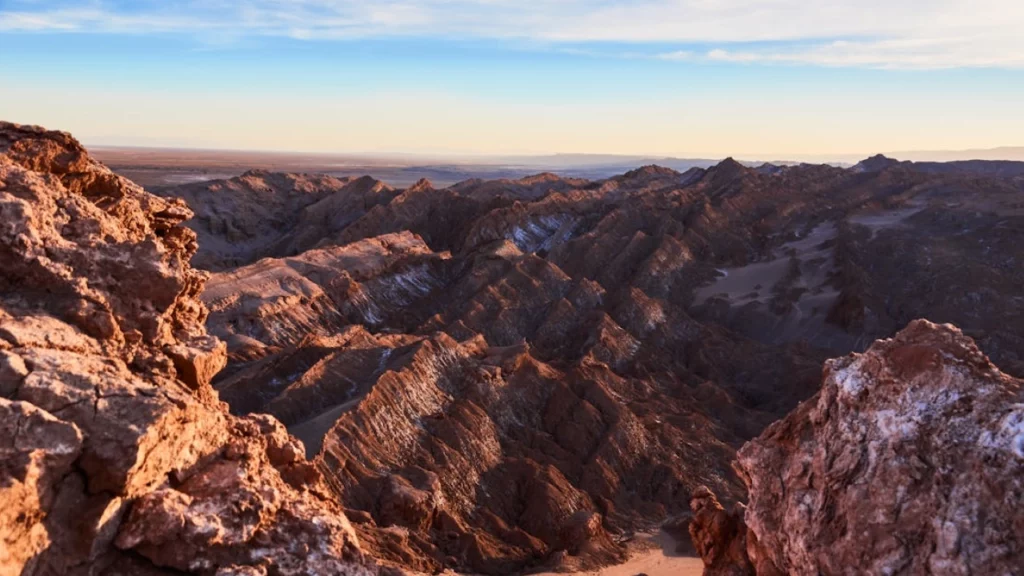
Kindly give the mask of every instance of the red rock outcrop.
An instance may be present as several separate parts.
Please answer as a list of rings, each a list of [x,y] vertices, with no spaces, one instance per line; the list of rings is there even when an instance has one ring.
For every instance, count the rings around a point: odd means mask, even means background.
[[[689,535],[696,553],[702,558],[705,564],[704,576],[752,576],[756,574],[747,554],[747,527],[744,522],[744,507],[737,503],[732,511],[727,511],[708,487],[700,486],[691,494],[690,505],[693,515],[689,525]]]
[[[866,352],[827,362],[821,392],[738,451],[736,468],[749,489],[749,507],[730,516],[712,503],[710,514],[698,514],[690,528],[710,574],[843,574],[851,572],[877,574],[1014,574],[1024,565],[1024,518],[1019,509],[1024,489],[1024,389],[1021,381],[1000,372],[958,328],[917,320],[891,339],[878,341]],[[694,494],[694,501],[714,500],[709,490]]]
[[[183,202],[156,198],[92,160],[78,142],[66,134],[4,123],[0,125],[0,574],[313,574],[368,574],[375,570],[364,558],[346,517],[327,495],[318,472],[303,458],[303,447],[269,416],[231,417],[208,382],[225,363],[225,345],[205,332],[206,308],[198,299],[207,276],[187,264],[196,249],[195,234],[179,224],[192,215]]]

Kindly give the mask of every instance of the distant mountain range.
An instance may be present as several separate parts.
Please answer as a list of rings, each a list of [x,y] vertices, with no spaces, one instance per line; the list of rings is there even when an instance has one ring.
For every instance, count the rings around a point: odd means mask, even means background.
[[[654,164],[680,170],[696,167],[706,168],[718,163],[721,158],[685,158],[648,155],[578,154],[553,154],[549,155],[494,157],[478,160],[482,163],[501,163],[525,166],[537,166],[555,169],[562,168],[608,168],[614,166],[633,166]],[[997,147],[999,148],[938,151],[903,151],[883,152],[884,156],[904,161],[923,162],[948,162],[978,160],[997,161],[1024,161],[1024,147]],[[742,163],[751,166],[757,166],[767,162],[778,165],[792,165],[804,163],[830,164],[840,166],[851,166],[865,158],[869,154],[805,154],[782,156],[767,154],[740,154],[735,157]]]
[[[543,172],[551,172],[570,177],[601,179],[624,173],[643,166],[656,165],[683,172],[695,168],[706,169],[719,163],[720,159],[631,155],[591,154],[514,155],[500,156],[454,156],[398,154],[381,155],[361,154],[327,154],[160,148],[107,147],[95,149],[96,156],[120,173],[145,186],[176,184],[237,176],[250,169],[257,168],[275,172],[322,173],[340,177],[370,175],[396,186],[408,186],[422,178],[430,179],[435,185],[446,186],[468,179],[484,179],[519,178]],[[876,156],[886,161],[943,162],[991,162],[1011,164],[1024,161],[1024,147],[937,152],[899,152]],[[863,161],[867,155],[805,156],[776,159],[740,154],[736,159],[747,167],[758,167],[767,163],[780,167],[805,163],[852,167]],[[1021,166],[937,166],[917,166],[921,170],[940,171],[970,169],[1006,175],[1021,174]]]
[[[601,154],[571,153],[502,155],[474,155],[451,153],[395,153],[391,152],[341,153],[314,153],[283,151],[263,151],[196,149],[166,147],[94,146],[95,151],[108,154],[115,151],[137,157],[166,159],[168,153],[187,156],[218,156],[222,158],[249,158],[256,157],[294,160],[300,158],[315,162],[331,160],[357,165],[385,164],[399,166],[422,165],[474,165],[567,168],[605,168],[615,166],[638,166],[654,164],[673,168],[710,167],[722,160],[718,157],[683,157],[656,155]],[[882,151],[883,155],[901,160],[919,162],[942,162],[976,160],[993,160],[1024,161],[1024,145],[979,149],[895,151]],[[759,165],[766,162],[781,165],[816,163],[839,165],[853,165],[871,154],[862,152],[858,153],[821,154],[816,153],[781,155],[766,153],[736,154],[737,160],[748,165]]]

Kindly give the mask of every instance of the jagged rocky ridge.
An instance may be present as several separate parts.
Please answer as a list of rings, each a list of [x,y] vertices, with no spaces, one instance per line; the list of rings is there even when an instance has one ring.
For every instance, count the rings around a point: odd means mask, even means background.
[[[705,486],[690,497],[695,517],[689,530],[705,562],[707,575],[806,575],[852,573],[887,574],[1014,574],[1024,565],[1024,517],[1018,509],[1024,495],[1024,389],[1021,381],[999,371],[957,328],[916,320],[892,339],[875,342],[867,352],[827,362],[821,391],[739,450],[735,467],[749,490],[749,506],[726,510]]]
[[[188,184],[168,188],[168,193],[185,201],[196,213],[188,224],[196,233],[202,250],[192,261],[193,266],[210,270],[224,270],[247,264],[264,257],[293,255],[328,242],[333,234],[343,229],[378,204],[386,204],[398,193],[393,188],[369,177],[340,179],[325,175],[271,173],[263,170],[252,170],[231,180]]]
[[[363,554],[352,528],[298,443],[277,420],[267,416],[232,417],[208,382],[226,362],[225,345],[205,332],[206,308],[198,299],[208,276],[187,263],[196,250],[195,234],[179,224],[192,215],[184,202],[154,197],[91,159],[69,134],[0,122],[0,574],[42,575],[105,574],[372,574],[378,570]]]
[[[597,183],[545,175],[520,181],[469,182],[438,191],[426,182],[396,191],[366,179],[306,187],[318,177],[248,174],[269,187],[250,201],[276,207],[271,221],[197,188],[190,201],[203,214],[207,202],[221,204],[214,219],[188,224],[215,238],[197,260],[218,271],[203,290],[205,275],[187,267],[196,238],[180,224],[190,213],[179,201],[154,198],[97,164],[68,135],[3,124],[0,139],[1,230],[0,365],[3,449],[0,573],[323,574],[376,572],[367,555],[409,569],[506,573],[533,567],[580,569],[620,561],[632,530],[650,527],[694,502],[696,549],[708,556],[724,550],[723,569],[828,573],[854,564],[832,565],[820,552],[834,545],[851,559],[859,546],[878,551],[892,543],[828,537],[837,520],[828,505],[784,543],[772,531],[804,513],[801,500],[756,487],[757,465],[737,476],[730,466],[738,448],[819,388],[823,358],[861,348],[918,315],[959,322],[1012,374],[1020,374],[1020,181],[974,174],[931,174],[900,163],[847,171],[818,165],[753,171],[733,162],[682,174],[652,166]],[[970,378],[993,378],[1006,385],[985,388],[1012,407],[970,412],[991,425],[982,454],[1013,454],[1018,383],[983,369]],[[748,446],[766,446],[762,464],[773,467],[805,449],[773,436],[778,424]],[[790,417],[801,430],[822,424],[817,446],[827,446],[859,412],[847,409],[832,429],[821,417],[802,425],[807,402]],[[997,567],[1019,551],[997,530],[991,551],[967,555],[968,566]],[[1015,499],[1013,461],[987,457],[975,465]],[[964,339],[950,330],[917,324],[910,338],[936,349]],[[922,471],[877,457],[875,473],[897,481]],[[791,483],[811,486],[826,503],[839,498],[795,465]],[[238,416],[229,416],[208,383],[226,360],[218,335],[227,343],[228,364],[216,386]],[[910,538],[893,558],[911,567],[927,548]],[[977,532],[954,523],[959,550],[976,550]],[[928,378],[925,368],[886,381],[883,391]],[[970,366],[988,366],[960,343],[946,352]],[[334,207],[297,226],[292,215],[315,205]],[[751,513],[718,504],[744,498],[751,485]],[[313,466],[277,420],[305,442]],[[967,406],[956,404],[937,418],[955,419]],[[868,426],[864,440],[893,440]],[[905,483],[921,492],[946,485]],[[851,506],[850,523],[867,521]],[[915,442],[928,447],[930,429]]]
[[[754,170],[729,160],[713,168],[682,173],[651,166],[603,181],[569,180],[547,175],[520,181],[468,182],[440,190],[423,181],[351,216],[343,210],[325,219],[339,224],[318,237],[244,266],[219,265],[202,298],[211,307],[210,330],[228,343],[230,363],[215,385],[237,413],[272,413],[303,441],[373,555],[416,569],[502,573],[540,566],[568,571],[618,561],[631,534],[682,511],[701,483],[729,502],[746,497],[744,485],[730,466],[737,449],[818,389],[824,359],[860,350],[920,317],[961,325],[1009,374],[1024,374],[1024,319],[1021,314],[1022,182],[955,170],[938,174],[882,159],[848,170],[821,165]],[[198,210],[217,202],[218,182],[193,191]],[[362,195],[340,188],[326,197],[336,206],[360,205]],[[297,228],[286,226],[279,238],[291,239]]]

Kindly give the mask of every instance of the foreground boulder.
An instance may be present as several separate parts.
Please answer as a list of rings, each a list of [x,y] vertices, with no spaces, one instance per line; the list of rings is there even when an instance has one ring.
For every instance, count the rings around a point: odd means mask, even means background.
[[[353,532],[341,510],[327,497],[319,475],[303,456],[303,447],[275,420],[265,416],[231,417],[208,383],[226,361],[225,346],[205,332],[206,307],[198,300],[207,276],[187,264],[196,248],[194,233],[179,224],[192,214],[181,202],[156,198],[91,159],[79,143],[67,134],[0,122],[0,575],[87,574],[366,574],[375,570],[364,560]]]
[[[1024,516],[1019,508],[1024,496],[1024,402],[1020,381],[1001,372],[955,327],[916,320],[892,339],[877,342],[866,352],[827,362],[822,391],[739,450],[736,469],[749,488],[749,505],[741,520],[747,526],[718,531],[722,538],[703,550],[708,573],[869,574],[1013,574],[1024,565]],[[734,550],[740,538],[749,556],[730,563],[734,572],[716,571],[726,550]],[[691,531],[697,534],[714,533],[717,516],[697,517]]]

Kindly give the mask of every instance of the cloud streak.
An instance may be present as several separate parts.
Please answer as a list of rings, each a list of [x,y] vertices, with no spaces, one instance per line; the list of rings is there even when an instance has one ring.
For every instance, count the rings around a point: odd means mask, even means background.
[[[915,39],[864,41],[835,41],[810,45],[800,48],[777,48],[757,50],[715,48],[702,56],[707,61],[747,64],[776,64],[809,65],[829,67],[859,67],[901,70],[925,70],[951,68],[1024,68],[1024,53],[1017,38],[987,38],[985,43],[981,44],[971,38],[955,38]],[[674,52],[658,56],[671,58]]]
[[[588,44],[668,45],[674,48],[651,56],[666,60],[814,66],[929,69],[957,67],[1024,68],[1024,3],[1014,0],[535,0],[302,0],[60,0],[42,3],[29,0],[9,0],[0,11],[0,32],[37,32],[201,35],[213,32],[237,37],[252,36],[286,37],[304,40],[343,40],[396,37],[523,40],[561,47]]]

